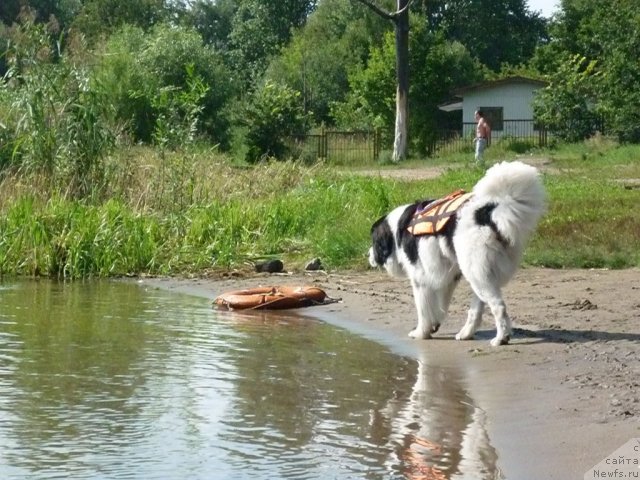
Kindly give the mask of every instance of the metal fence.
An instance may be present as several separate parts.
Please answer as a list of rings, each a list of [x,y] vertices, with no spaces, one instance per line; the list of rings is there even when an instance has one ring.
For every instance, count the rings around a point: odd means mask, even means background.
[[[286,140],[290,156],[311,163],[321,159],[334,164],[349,165],[365,165],[378,161],[382,148],[391,149],[392,135],[385,136],[378,130],[343,131],[335,130],[322,130],[316,133],[304,134],[291,136]],[[547,129],[532,120],[503,120],[501,125],[494,126],[491,136],[492,145],[502,144],[506,149],[522,152],[535,147],[543,147],[548,145],[550,135]],[[459,129],[440,130],[436,132],[432,141],[427,144],[425,153],[430,156],[469,152],[473,151],[476,124],[472,122],[464,122]]]
[[[503,120],[501,125],[494,126],[491,133],[491,144],[503,144],[508,150],[523,151],[535,147],[544,147],[548,145],[549,134],[548,130],[533,120]],[[428,145],[427,152],[430,156],[454,153],[469,152],[473,150],[476,124],[472,122],[464,122],[461,129],[438,131],[433,142]]]
[[[318,133],[304,134],[290,136],[287,140],[287,146],[292,157],[311,162],[319,160],[325,160],[335,164],[343,164],[347,165],[372,163],[378,160],[382,143],[380,132],[372,130],[345,131],[333,130],[322,130]]]

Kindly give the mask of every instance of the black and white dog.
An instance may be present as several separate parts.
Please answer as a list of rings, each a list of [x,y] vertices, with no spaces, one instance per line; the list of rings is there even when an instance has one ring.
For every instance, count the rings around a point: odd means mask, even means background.
[[[399,207],[375,222],[371,228],[372,246],[369,251],[369,261],[372,267],[383,267],[391,275],[408,277],[411,282],[418,318],[417,327],[408,334],[414,338],[430,338],[439,328],[446,315],[454,290],[463,275],[469,283],[474,294],[465,324],[456,336],[458,340],[471,339],[480,325],[485,304],[489,306],[496,323],[496,335],[491,342],[492,347],[508,343],[512,328],[501,290],[517,270],[525,246],[545,209],[545,195],[539,173],[535,167],[517,161],[495,164],[473,188],[473,195],[454,215],[441,232],[431,235],[415,236],[406,229],[417,210],[427,202],[420,202]]]

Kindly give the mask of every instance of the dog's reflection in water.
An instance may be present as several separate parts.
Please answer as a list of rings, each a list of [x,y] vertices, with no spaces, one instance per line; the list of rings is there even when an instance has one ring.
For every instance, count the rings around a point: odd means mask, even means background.
[[[497,465],[497,454],[489,440],[486,413],[473,402],[464,389],[455,369],[434,368],[423,361],[418,361],[416,379],[411,392],[400,392],[382,408],[372,414],[372,426],[375,437],[388,439],[389,453],[385,463],[390,471],[394,472],[393,478],[404,478],[412,480],[467,480],[504,479]]]

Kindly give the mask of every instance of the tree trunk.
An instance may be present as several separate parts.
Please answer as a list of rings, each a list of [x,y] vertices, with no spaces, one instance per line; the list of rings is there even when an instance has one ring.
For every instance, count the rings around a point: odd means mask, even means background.
[[[397,0],[397,10],[398,14],[395,18],[396,70],[397,85],[396,96],[396,111],[395,132],[393,154],[392,158],[394,162],[398,162],[406,158],[408,145],[408,103],[409,81],[409,19],[408,4],[409,0]]]
[[[371,9],[380,16],[393,22],[395,29],[396,63],[396,115],[394,143],[392,161],[398,162],[406,158],[408,146],[408,103],[409,81],[409,4],[414,0],[396,0],[397,10],[393,13],[386,12],[370,0],[357,0]]]

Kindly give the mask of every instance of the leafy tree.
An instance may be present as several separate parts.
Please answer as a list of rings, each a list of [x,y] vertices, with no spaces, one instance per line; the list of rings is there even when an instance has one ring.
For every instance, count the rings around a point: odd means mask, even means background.
[[[154,143],[163,151],[167,148],[177,150],[193,143],[198,133],[198,125],[203,110],[202,101],[206,96],[208,89],[204,84],[201,78],[195,75],[195,67],[191,64],[186,66],[187,79],[185,88],[163,87],[158,94],[151,98],[151,104],[157,114],[153,136]]]
[[[552,29],[553,44],[560,46],[560,50],[571,54],[580,54],[588,58],[592,59],[602,56],[605,46],[602,41],[601,34],[604,33],[602,28],[605,18],[598,16],[604,12],[599,3],[586,0],[562,0],[559,15]],[[613,14],[613,5],[607,5],[606,10]]]
[[[536,46],[546,38],[546,22],[539,14],[530,12],[526,6],[525,0],[426,0],[416,3],[412,10],[426,19],[425,31],[432,34],[439,33],[446,39],[460,43],[481,63],[498,72],[503,64],[517,65],[526,62],[532,55]],[[370,7],[381,16],[394,22],[395,40],[395,57],[397,85],[396,100],[396,124],[393,159],[397,160],[405,156],[407,139],[409,76],[409,0],[396,0],[397,11],[393,13],[386,12],[380,5],[371,0],[356,0]],[[439,98],[439,93],[435,92],[428,98]]]
[[[344,101],[349,90],[348,72],[362,66],[367,60],[372,39],[379,43],[388,25],[375,15],[371,14],[368,9],[354,2],[346,2],[342,0],[324,0],[318,6],[304,27],[295,31],[290,43],[273,59],[266,73],[267,78],[277,83],[283,83],[300,92],[305,111],[312,113],[316,124],[333,122],[330,112],[331,103]]]
[[[123,25],[133,25],[147,29],[169,18],[170,9],[168,5],[169,0],[85,0],[80,11],[74,19],[72,26],[82,32],[87,38],[96,39],[101,35],[108,35],[115,31]]]
[[[238,9],[238,2],[235,0],[216,0],[214,3],[209,0],[197,0],[191,7],[184,12],[184,22],[198,31],[206,44],[211,45],[217,50],[225,54],[230,48],[230,36],[232,29],[233,18]]]
[[[409,94],[413,112],[410,119],[409,126],[413,145],[419,150],[424,152],[446,120],[445,113],[440,111],[437,106],[450,97],[450,91],[454,88],[481,80],[485,74],[485,70],[460,43],[446,40],[442,34],[429,32],[424,18],[413,17],[412,34],[410,46],[410,66],[412,73],[412,81]],[[394,69],[395,46],[393,36],[389,33],[384,44],[380,49],[373,49],[367,67],[350,75],[351,92],[346,102],[335,106],[333,112],[340,124],[347,126],[391,127],[394,120],[394,103],[393,90],[395,74]],[[357,123],[364,121],[365,125]]]
[[[608,132],[613,134],[623,141],[640,142],[640,62],[634,61],[640,48],[640,13],[637,2],[633,0],[613,0],[607,4],[599,2],[587,2],[583,0],[563,0],[559,28],[564,30],[564,34],[559,32],[558,38],[570,52],[582,54],[588,59],[596,61],[598,70],[601,75],[599,84],[600,92],[600,101],[598,105],[605,114]]]
[[[409,84],[409,12],[410,0],[396,0],[397,11],[389,12],[369,0],[356,0],[370,8],[380,16],[394,23],[395,43],[396,105],[394,142],[392,158],[395,162],[402,160],[407,156],[408,142],[408,106]]]
[[[640,36],[638,32],[640,28],[640,17],[636,15],[632,33],[625,38],[620,38],[618,43],[602,61],[601,95],[602,95],[601,107],[606,119],[608,132],[615,134],[622,142],[640,142],[640,66],[637,61],[633,61],[633,55],[640,51]]]
[[[414,144],[419,152],[427,153],[430,145],[436,140],[442,129],[454,119],[459,122],[459,118],[439,110],[438,105],[450,99],[451,91],[459,87],[481,81],[487,74],[486,67],[482,66],[478,60],[474,58],[469,50],[459,42],[446,39],[442,32],[431,33],[428,29],[423,17],[413,28],[414,34],[411,43],[411,59],[412,83],[410,92],[411,118],[411,135],[415,140]]]
[[[317,0],[241,0],[232,21],[232,27],[229,37],[231,49],[231,60],[234,67],[247,86],[261,77],[270,59],[283,46],[290,40],[292,29],[301,27],[305,24],[308,16],[315,7]]]
[[[198,96],[198,105],[202,107],[198,112],[198,131],[224,147],[228,140],[229,121],[226,111],[226,105],[233,93],[231,79],[220,55],[212,48],[203,44],[201,37],[192,29],[174,27],[160,24],[147,34],[135,27],[125,27],[111,37],[107,45],[105,53],[95,75],[111,91],[118,119],[129,123],[134,140],[151,141],[159,114],[168,114],[157,107],[163,105],[173,105],[177,99],[188,98],[187,93],[193,90],[193,82],[201,83],[197,90],[203,94]]]
[[[301,107],[299,99],[300,94],[289,87],[269,82],[267,82],[261,87],[254,91],[242,111],[241,121],[247,129],[246,140],[248,148],[247,161],[255,162],[266,156],[270,156],[283,159],[287,154],[286,137],[303,133],[307,130],[308,119]]]
[[[332,113],[337,124],[344,128],[358,128],[362,129],[375,128],[382,128],[386,131],[393,128],[395,116],[395,89],[396,85],[395,64],[395,44],[393,36],[391,31],[384,36],[384,42],[380,48],[372,48],[368,62],[363,68],[355,70],[349,75],[350,90],[349,94],[344,102],[337,102],[332,105]]]
[[[579,56],[573,56],[564,61],[558,70],[551,78],[550,84],[539,92],[534,102],[534,114],[537,120],[542,123],[561,139],[572,142],[581,140],[593,134],[598,127],[599,116],[596,110],[598,89],[598,75],[595,62]]]
[[[540,65],[550,58],[555,61],[546,63],[558,94],[545,96],[539,108],[545,111],[563,112],[566,107],[562,100],[584,94],[588,111],[604,115],[607,131],[622,141],[640,142],[640,63],[635,60],[640,49],[640,11],[635,0],[613,0],[607,3],[584,0],[562,0],[561,10],[552,29],[552,41],[537,52],[533,63]],[[586,89],[596,91],[591,95],[587,92],[576,92],[576,87],[581,86],[579,74],[583,72],[587,64],[592,74]],[[588,114],[583,122],[571,122],[578,127],[568,136],[575,139],[585,134],[582,124],[591,122]],[[566,59],[581,58],[577,72],[575,65],[567,64]],[[564,82],[561,75],[569,73],[568,78]],[[566,112],[563,114],[572,117],[573,113]]]
[[[546,20],[537,13],[530,11],[525,0],[420,0],[413,9],[414,12],[419,12],[426,16],[429,30],[433,32],[441,31],[448,40],[461,42],[475,58],[495,72],[499,71],[502,64],[517,65],[528,61],[539,44],[548,40]]]
[[[23,15],[27,12],[32,12],[33,20],[38,23],[45,23],[50,21],[51,17],[55,17],[56,21],[64,28],[77,12],[80,7],[81,0],[60,0],[56,1],[46,0],[2,0],[0,3],[0,22],[8,26],[18,21],[21,14]]]

